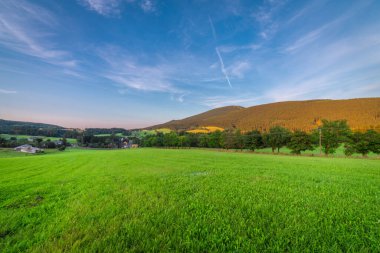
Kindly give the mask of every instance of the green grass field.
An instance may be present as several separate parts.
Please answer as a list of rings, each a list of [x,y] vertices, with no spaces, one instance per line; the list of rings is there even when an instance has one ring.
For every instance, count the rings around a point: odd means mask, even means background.
[[[63,152],[50,153],[45,155],[13,157],[5,154],[0,158],[0,252],[170,252],[174,251],[183,252],[287,252],[380,252],[380,160],[312,157],[279,156],[194,150],[137,149],[129,150],[80,150],[70,149]]]
[[[27,139],[31,137],[39,137],[43,139],[45,141],[49,139],[52,141],[55,141],[63,138],[58,137],[53,137],[39,136],[21,135],[16,135],[4,134],[0,134],[0,136],[6,139],[8,139],[12,137],[16,137],[18,139]],[[77,140],[73,138],[67,138],[67,142],[71,143],[72,144],[76,144],[77,142]]]
[[[100,137],[108,137],[112,135],[113,134],[97,134],[93,136]],[[115,136],[120,137],[124,137],[123,133],[116,133]]]

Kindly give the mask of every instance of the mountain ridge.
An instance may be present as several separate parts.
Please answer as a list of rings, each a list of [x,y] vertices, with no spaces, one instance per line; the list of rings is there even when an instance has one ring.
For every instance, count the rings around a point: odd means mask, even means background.
[[[267,131],[270,127],[278,125],[293,130],[297,129],[309,131],[317,127],[315,123],[320,119],[337,120],[347,120],[351,128],[355,130],[363,130],[373,128],[380,130],[380,98],[361,98],[334,100],[332,99],[320,99],[300,101],[285,101],[252,106],[251,107],[229,106],[217,108],[179,120],[174,120],[161,124],[152,126],[147,129],[168,128],[175,130],[189,130],[199,127],[212,126],[221,127],[225,129],[232,128],[237,128],[246,131],[257,129],[263,131]]]

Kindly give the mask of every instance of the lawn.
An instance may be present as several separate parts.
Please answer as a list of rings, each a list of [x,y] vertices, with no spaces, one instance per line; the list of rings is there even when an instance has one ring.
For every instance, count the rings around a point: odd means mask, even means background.
[[[113,134],[97,134],[93,136],[100,137],[109,137]],[[116,135],[114,136],[120,137],[124,137],[124,134],[122,133],[117,133],[113,135]]]
[[[281,156],[240,153],[232,153],[203,150],[147,149],[119,150],[69,150],[45,155],[14,157],[4,155],[0,160],[0,252],[155,252],[208,252],[212,251],[227,252],[243,252],[284,251],[301,252],[313,251],[324,252],[380,252],[380,160],[313,157]]]

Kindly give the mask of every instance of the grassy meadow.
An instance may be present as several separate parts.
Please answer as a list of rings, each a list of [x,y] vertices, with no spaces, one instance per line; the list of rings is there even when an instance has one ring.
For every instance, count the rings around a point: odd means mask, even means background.
[[[117,150],[89,150],[69,149],[63,152],[54,152],[43,155],[13,156],[11,151],[3,151],[0,157],[0,252],[158,252],[208,252],[212,251],[227,252],[315,252],[380,252],[380,160],[312,157],[278,156],[255,154],[218,152],[205,150],[145,149]]]

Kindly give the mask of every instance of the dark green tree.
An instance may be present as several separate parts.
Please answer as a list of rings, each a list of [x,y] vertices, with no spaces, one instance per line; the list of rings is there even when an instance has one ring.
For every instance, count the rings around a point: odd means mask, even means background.
[[[288,148],[291,149],[291,153],[297,154],[299,155],[303,151],[309,150],[313,150],[314,148],[312,144],[312,139],[310,135],[303,131],[296,130],[291,136],[289,141],[287,145]]]
[[[366,134],[366,138],[367,138],[370,140],[369,145],[369,150],[374,153],[376,154],[380,154],[380,133],[372,129],[368,130],[367,130]]]
[[[208,136],[209,138],[208,134],[200,134],[199,136],[198,143],[199,147],[204,147],[204,148],[208,147],[209,140]]]
[[[376,154],[380,153],[380,134],[373,130],[368,130],[365,132],[355,132],[348,137],[345,146],[345,154],[348,155],[355,153],[359,153],[360,154],[364,157],[368,155],[369,152],[378,153]]]
[[[232,149],[236,148],[236,139],[235,134],[233,130],[225,130],[222,135],[222,144],[223,148],[227,149]]]
[[[249,132],[245,134],[245,146],[251,150],[254,151],[257,149],[261,148],[264,146],[263,137],[259,131],[258,130],[254,130]]]
[[[209,138],[208,147],[213,148],[219,148],[221,147],[222,137],[222,132],[219,130],[209,134]]]
[[[169,132],[171,133],[164,134],[164,138],[163,142],[165,147],[177,147],[178,145],[178,136],[176,132]]]
[[[39,137],[35,139],[35,140],[37,147],[41,147],[41,144],[43,140],[43,139]]]
[[[236,130],[235,133],[235,139],[236,147],[242,151],[244,149],[245,145],[244,134],[243,136],[240,130]]]
[[[264,140],[266,145],[272,148],[272,149],[273,154],[276,148],[279,154],[280,148],[281,148],[287,145],[287,144],[290,139],[291,134],[290,131],[283,127],[279,126],[275,126],[275,127],[270,128],[269,132],[264,135]]]
[[[181,147],[189,147],[190,145],[190,141],[188,136],[186,135],[180,135],[182,136],[178,136],[178,146]]]
[[[345,141],[346,141],[350,133],[350,129],[345,120],[330,121],[326,120],[322,120],[321,132],[322,144],[322,149],[325,154],[326,155],[335,153],[336,149]]]

